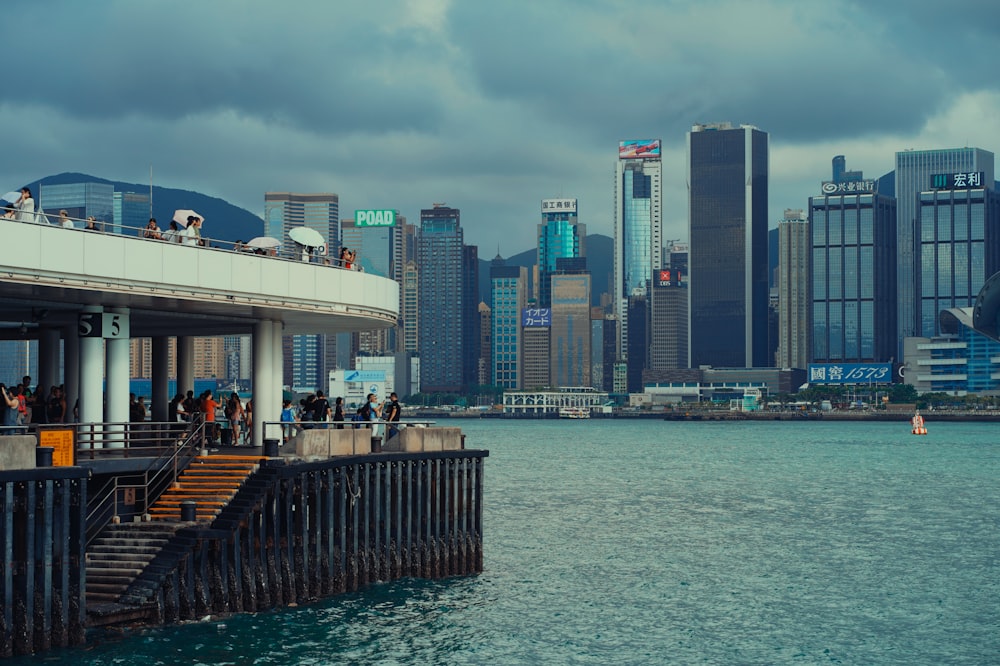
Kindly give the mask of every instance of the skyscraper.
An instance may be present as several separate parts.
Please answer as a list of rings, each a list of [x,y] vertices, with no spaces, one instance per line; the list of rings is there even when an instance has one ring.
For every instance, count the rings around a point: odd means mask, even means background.
[[[901,357],[903,338],[918,335],[919,325],[917,319],[917,282],[916,229],[919,204],[919,194],[929,188],[932,175],[977,172],[983,172],[988,183],[994,183],[994,153],[977,148],[957,148],[951,149],[915,151],[909,150],[896,153],[895,184],[895,195],[897,203],[897,286],[898,290],[897,311],[897,357]]]
[[[542,222],[538,226],[538,256],[539,290],[538,307],[551,307],[551,287],[549,278],[556,270],[556,261],[560,258],[571,258],[585,256],[585,248],[586,226],[578,223],[577,199],[544,199],[541,203]]]
[[[582,387],[591,385],[591,330],[590,315],[591,277],[584,258],[562,258],[557,261],[556,272],[551,275],[551,279],[550,380],[555,387]]]
[[[493,261],[490,270],[492,294],[491,332],[490,341],[492,347],[490,384],[511,389],[522,389],[522,371],[521,367],[522,349],[522,314],[527,302],[527,268],[520,266],[508,266],[499,255]]]
[[[809,338],[811,330],[810,317],[811,308],[810,269],[811,246],[809,232],[808,216],[800,209],[786,209],[784,217],[778,224],[779,246],[777,289],[778,297],[778,345],[776,367],[807,369],[809,361]]]
[[[421,392],[458,392],[475,379],[478,353],[476,349],[478,322],[478,296],[474,268],[470,279],[469,255],[460,223],[460,210],[436,203],[433,208],[421,210],[420,232],[417,240],[419,339]]]
[[[105,230],[112,231],[108,226],[113,222],[114,206],[114,186],[110,183],[85,182],[47,185],[41,184],[37,204],[39,208],[51,213],[66,209],[70,218],[83,219],[89,216],[93,216],[104,225]]]
[[[941,311],[948,309],[972,306],[988,278],[1000,269],[1000,195],[993,190],[994,182],[985,178],[983,172],[934,174],[925,190],[919,194],[918,254],[917,306],[918,336],[928,338],[938,335]]]
[[[687,135],[689,208],[689,366],[711,365],[718,367],[770,367],[774,360],[768,357],[768,134],[750,125],[734,127],[729,123],[695,124]]]
[[[890,362],[896,355],[896,283],[896,201],[875,191],[875,180],[865,180],[843,184],[823,183],[823,195],[809,198],[809,231],[811,242],[810,273],[812,313],[810,362]]]
[[[630,295],[647,293],[655,271],[660,269],[662,261],[662,168],[660,139],[620,142],[616,169],[614,239],[614,306],[618,319],[618,349],[622,360],[628,359],[628,303]]]
[[[311,193],[267,192],[265,196],[265,225],[266,235],[281,240],[282,255],[295,256],[298,251],[288,235],[290,230],[299,227],[308,227],[320,233],[326,243],[326,251],[339,245],[339,195],[332,193]],[[309,391],[327,387],[329,371],[338,368],[336,335],[311,334],[311,335],[283,336],[284,383],[300,390]]]

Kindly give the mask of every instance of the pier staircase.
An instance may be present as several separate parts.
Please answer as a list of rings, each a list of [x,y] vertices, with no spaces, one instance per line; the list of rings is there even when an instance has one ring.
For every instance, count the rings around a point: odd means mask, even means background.
[[[133,581],[171,539],[179,525],[162,523],[109,524],[88,547],[86,554],[86,601],[88,608],[98,604],[115,603]]]
[[[153,521],[181,521],[181,503],[191,501],[196,502],[196,522],[210,522],[232,499],[250,475],[258,469],[262,458],[258,456],[212,456],[196,456],[188,465],[172,487],[167,490],[148,510]]]

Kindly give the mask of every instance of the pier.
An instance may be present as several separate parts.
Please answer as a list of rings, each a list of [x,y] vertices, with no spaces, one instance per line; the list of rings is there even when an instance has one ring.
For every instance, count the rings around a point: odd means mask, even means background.
[[[251,612],[302,603],[404,577],[437,578],[483,571],[482,524],[483,466],[487,451],[466,450],[458,428],[403,428],[419,434],[408,439],[397,436],[383,445],[369,437],[368,448],[382,451],[329,456],[315,453],[316,435],[291,444],[277,455],[197,451],[192,437],[174,456],[126,459],[132,471],[147,465],[171,466],[182,460],[178,476],[157,496],[142,497],[154,482],[140,490],[126,482],[135,472],[121,472],[121,464],[0,470],[0,553],[4,572],[0,579],[0,656],[26,655],[85,642],[88,630],[137,624],[156,625],[201,618],[206,615]],[[25,450],[31,444],[32,435],[0,436],[0,447],[14,444]],[[362,440],[370,430],[329,430],[341,439]]]

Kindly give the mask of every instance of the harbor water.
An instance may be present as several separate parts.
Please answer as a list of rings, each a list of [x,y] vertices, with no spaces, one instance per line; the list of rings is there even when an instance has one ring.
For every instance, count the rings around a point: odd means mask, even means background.
[[[910,436],[909,423],[725,422],[671,422],[640,420],[460,421],[470,448],[487,448],[484,502],[484,572],[477,576],[431,581],[407,579],[298,607],[126,633],[120,637],[96,636],[86,647],[50,652],[42,659],[55,664],[495,664],[1000,664],[1000,443],[995,423],[937,423],[930,417],[927,437]]]

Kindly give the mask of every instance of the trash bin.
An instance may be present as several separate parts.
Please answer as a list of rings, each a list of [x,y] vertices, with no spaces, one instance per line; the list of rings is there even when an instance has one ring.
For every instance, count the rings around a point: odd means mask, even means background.
[[[265,439],[263,443],[263,455],[266,457],[279,457],[279,439]]]
[[[196,519],[196,502],[188,500],[180,503],[180,520],[183,522],[194,522]]]
[[[36,467],[49,467],[53,466],[53,457],[54,447],[36,447]]]
[[[382,453],[382,436],[371,436],[371,453]]]

